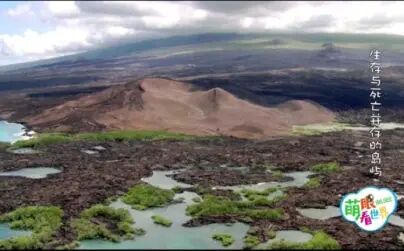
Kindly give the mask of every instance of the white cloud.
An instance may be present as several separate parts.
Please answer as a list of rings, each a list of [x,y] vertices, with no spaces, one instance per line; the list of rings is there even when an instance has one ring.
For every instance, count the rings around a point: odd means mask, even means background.
[[[50,1],[45,3],[46,5],[47,10],[52,16],[60,18],[64,18],[73,17],[79,15],[80,11],[75,2],[73,1]]]
[[[123,36],[134,34],[134,30],[123,27],[117,26],[111,26],[106,28],[106,33],[112,36],[118,37]]]
[[[252,25],[254,21],[253,18],[247,17],[245,18],[241,21],[241,24],[243,28],[248,28]]]
[[[192,33],[222,31],[237,32],[262,32],[274,30],[283,31],[303,31],[362,33],[388,33],[404,35],[404,16],[401,11],[404,7],[404,2],[299,2],[244,2],[240,1],[226,2],[193,2],[155,1],[147,2],[136,1],[92,2],[57,1],[53,2],[38,2],[18,5],[14,8],[6,11],[8,17],[24,16],[28,13],[33,13],[43,22],[54,29],[44,32],[35,31],[28,21],[25,32],[18,34],[0,34],[0,56],[5,57],[19,56],[29,58],[76,52],[122,39],[134,38],[139,39],[151,36],[163,36]]]
[[[48,32],[40,33],[29,29],[20,35],[0,35],[0,40],[4,47],[8,48],[11,53],[17,56],[56,53],[63,51],[69,51],[69,47],[73,45],[79,45],[83,47],[87,47],[91,45],[87,41],[89,33],[85,29],[69,27],[70,28],[62,27],[56,27],[56,29]]]
[[[12,9],[8,9],[6,12],[7,15],[11,17],[16,17],[29,15],[33,15],[33,12],[31,8],[31,4],[29,3],[23,3],[25,4],[20,4],[16,6],[16,7]]]

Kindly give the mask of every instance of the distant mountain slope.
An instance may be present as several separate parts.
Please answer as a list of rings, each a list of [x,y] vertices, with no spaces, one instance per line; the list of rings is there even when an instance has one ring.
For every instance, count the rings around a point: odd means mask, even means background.
[[[255,138],[283,134],[290,130],[292,125],[296,125],[331,121],[334,117],[333,113],[327,109],[311,102],[299,100],[289,101],[278,106],[269,108],[256,105],[236,97],[220,88],[216,88],[205,91],[195,90],[193,86],[189,84],[161,78],[147,78],[139,81],[131,82],[125,85],[115,86],[100,92],[82,97],[47,110],[36,116],[25,118],[25,122],[34,127],[56,131],[84,131],[104,129],[109,130],[137,129],[148,130],[163,130],[200,135],[228,135],[246,138]]]
[[[0,66],[0,73],[24,69],[43,67],[62,66],[80,62],[84,63],[88,62],[93,63],[94,60],[113,60],[121,57],[134,56],[140,53],[149,52],[156,50],[185,46],[199,46],[203,44],[214,43],[228,43],[232,47],[231,43],[239,43],[246,47],[253,46],[259,48],[264,47],[281,46],[285,46],[289,48],[308,49],[324,44],[328,44],[337,43],[345,48],[364,49],[368,50],[371,48],[377,47],[386,51],[402,52],[404,49],[403,43],[404,37],[399,35],[377,34],[355,34],[333,33],[279,33],[267,32],[265,33],[203,33],[187,35],[180,35],[169,37],[130,41],[126,40],[112,45],[105,45],[91,50],[63,56],[35,61],[10,65]]]
[[[210,33],[204,34],[188,35],[142,41],[135,41],[108,46],[91,51],[45,61],[37,62],[35,67],[5,71],[0,69],[0,95],[9,92],[17,93],[26,92],[33,97],[38,93],[49,93],[48,97],[53,96],[49,92],[66,93],[80,93],[81,89],[98,88],[114,84],[123,84],[133,79],[148,77],[161,77],[190,82],[205,90],[217,87],[221,88],[239,97],[260,105],[271,106],[290,100],[310,99],[334,111],[369,108],[368,80],[369,48],[376,46],[383,48],[383,57],[384,71],[388,71],[388,67],[394,66],[404,68],[404,40],[402,36],[351,34],[282,34],[268,33],[264,34]],[[393,74],[384,73],[384,107],[404,107],[402,86],[404,82],[402,70],[398,67]],[[293,69],[301,69],[298,73]],[[281,70],[281,74],[276,73]]]
[[[174,36],[165,38],[149,39],[138,41],[120,43],[115,45],[105,46],[84,52],[48,59],[16,64],[12,65],[0,66],[0,72],[4,71],[15,70],[34,67],[47,67],[79,62],[85,62],[91,60],[106,60],[130,55],[155,49],[167,48],[186,45],[193,45],[213,42],[217,42],[249,38],[254,38],[262,36],[262,34],[249,34],[227,33],[201,33],[203,34],[198,34],[178,36]]]

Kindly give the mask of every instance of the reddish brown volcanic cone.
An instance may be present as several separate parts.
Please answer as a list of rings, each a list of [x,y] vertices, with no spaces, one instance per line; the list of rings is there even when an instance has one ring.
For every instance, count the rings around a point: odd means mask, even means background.
[[[115,86],[101,92],[77,99],[47,110],[36,116],[24,119],[28,124],[35,127],[59,131],[83,131],[104,129],[109,130],[134,129],[151,130],[163,130],[200,135],[228,135],[247,138],[259,138],[265,136],[281,135],[287,133],[293,125],[297,125],[313,123],[328,122],[334,120],[334,114],[325,108],[312,102],[296,100],[284,103],[276,107],[270,108],[259,106],[240,99],[220,88],[216,88],[206,91],[193,91],[191,85],[184,83],[165,79],[153,78],[149,78],[121,86]]]

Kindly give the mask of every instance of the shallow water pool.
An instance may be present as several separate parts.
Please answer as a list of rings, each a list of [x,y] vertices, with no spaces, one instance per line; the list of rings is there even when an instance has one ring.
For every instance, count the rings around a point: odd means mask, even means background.
[[[18,148],[20,149],[16,149],[10,150],[11,153],[18,154],[36,154],[41,152],[39,151],[38,151],[32,148]]]
[[[309,179],[308,177],[313,174],[312,172],[308,171],[304,171],[300,172],[295,172],[285,173],[284,175],[288,177],[292,177],[293,179],[294,180],[283,182],[263,182],[256,184],[246,185],[224,186],[215,186],[214,189],[230,189],[234,191],[240,191],[244,189],[250,189],[260,191],[262,191],[269,188],[273,188],[277,187],[281,188],[288,187],[300,187],[304,185]]]
[[[266,243],[262,243],[258,245],[257,249],[265,249],[269,247],[272,243],[284,240],[284,241],[288,242],[299,243],[303,243],[311,240],[313,236],[311,234],[296,230],[282,230],[276,232],[276,237],[273,239],[268,240]]]
[[[297,208],[297,211],[299,211],[299,213],[306,217],[314,219],[325,220],[331,218],[340,216],[340,212],[338,207],[332,206],[328,206],[324,209],[310,208]]]
[[[23,125],[15,123],[9,123],[5,121],[0,120],[0,142],[12,143],[18,140],[24,139],[28,136],[24,136],[25,132],[25,128]]]
[[[29,235],[31,233],[28,231],[18,230],[14,230],[10,228],[9,228],[8,224],[1,224],[0,222],[0,240],[3,240],[19,236],[25,235]]]
[[[227,248],[234,249],[234,248],[241,249],[243,246],[243,238],[250,227],[244,223],[224,224],[212,224],[196,227],[185,227],[181,225],[192,218],[186,215],[185,211],[187,206],[193,203],[192,199],[196,197],[201,198],[195,193],[186,191],[175,195],[175,199],[183,198],[183,202],[170,205],[166,207],[150,209],[142,211],[133,209],[120,200],[113,202],[110,206],[117,208],[123,208],[128,209],[134,220],[136,228],[143,228],[147,233],[143,236],[139,236],[132,240],[128,240],[116,243],[100,240],[94,240],[82,241],[79,249],[223,249],[221,243],[212,239],[213,234],[218,233],[227,233],[232,235],[236,242]],[[141,179],[145,182],[158,187],[168,189],[179,186],[185,187],[190,185],[178,182],[167,176],[173,173],[173,171],[154,171],[152,176]],[[172,221],[171,227],[166,227],[155,224],[151,218],[154,215],[160,215]]]
[[[37,167],[35,168],[25,168],[13,171],[6,172],[2,172],[1,171],[0,176],[21,177],[36,179],[46,178],[48,175],[58,173],[62,171],[60,170],[55,168],[49,167]]]

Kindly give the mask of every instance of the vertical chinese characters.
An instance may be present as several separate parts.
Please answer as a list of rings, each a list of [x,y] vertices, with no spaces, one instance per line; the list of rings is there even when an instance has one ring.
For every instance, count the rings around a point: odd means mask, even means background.
[[[375,174],[381,176],[382,172],[381,167],[382,163],[381,154],[380,150],[382,149],[381,136],[381,130],[380,126],[381,120],[381,115],[380,111],[381,107],[382,91],[381,84],[382,86],[381,75],[382,70],[381,63],[381,52],[376,49],[370,51],[370,62],[369,67],[371,72],[370,89],[370,104],[371,108],[370,125],[370,129],[369,131],[372,138],[370,143],[371,157],[371,165],[370,172]]]

